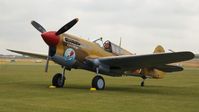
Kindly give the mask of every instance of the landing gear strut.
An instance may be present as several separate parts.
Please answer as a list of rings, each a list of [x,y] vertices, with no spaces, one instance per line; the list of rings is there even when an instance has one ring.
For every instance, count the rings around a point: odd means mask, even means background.
[[[147,77],[143,75],[142,78],[143,79],[141,83],[141,87],[144,87],[144,82]]]
[[[64,86],[65,80],[65,69],[64,67],[62,74],[60,73],[55,74],[52,80],[52,85],[58,87],[58,88],[62,88]]]
[[[97,75],[93,78],[92,83],[92,88],[96,88],[98,90],[103,90],[105,87],[105,82],[103,77],[99,75],[98,76],[99,70],[100,69],[96,68],[96,73]]]

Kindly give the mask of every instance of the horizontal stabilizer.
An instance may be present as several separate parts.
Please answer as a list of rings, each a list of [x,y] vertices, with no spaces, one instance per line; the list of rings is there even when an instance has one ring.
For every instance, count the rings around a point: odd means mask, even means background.
[[[183,69],[183,68],[179,66],[169,65],[163,65],[159,66],[155,67],[155,68],[164,72],[173,72],[182,71]]]

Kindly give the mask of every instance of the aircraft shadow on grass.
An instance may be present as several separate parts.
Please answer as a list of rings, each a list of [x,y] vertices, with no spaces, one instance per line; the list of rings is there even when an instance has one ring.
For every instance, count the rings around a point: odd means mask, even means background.
[[[191,95],[194,93],[190,93],[189,91],[186,91],[191,88],[185,87],[174,87],[164,86],[160,86],[148,85],[148,86],[143,88],[138,85],[134,85],[131,87],[125,87],[107,86],[105,92],[122,92],[131,93],[135,94],[133,93],[142,94],[151,94],[168,95]],[[91,91],[89,90],[90,86],[86,85],[78,85],[72,84],[74,85],[70,85],[66,87],[65,88],[65,89],[74,90],[82,90]]]
[[[177,96],[181,95],[182,96],[193,96],[194,94],[196,97],[198,93],[190,90],[194,89],[193,88],[187,87],[180,87],[162,86],[148,85],[145,87],[141,87],[138,85],[134,85],[130,86],[126,86],[128,87],[123,86],[123,87],[112,86],[108,86],[107,85],[106,90],[102,91],[94,91],[97,92],[107,92],[124,93],[141,94],[161,95],[164,95],[169,96],[167,95]],[[64,89],[56,88],[62,91],[76,91],[89,92],[87,93],[92,92],[88,89],[90,89],[90,86],[86,84],[68,84],[68,85],[63,88]],[[44,88],[51,90],[47,87],[45,83],[28,83],[26,84],[18,83],[18,88],[20,85],[20,88],[25,88],[40,89],[45,90]]]

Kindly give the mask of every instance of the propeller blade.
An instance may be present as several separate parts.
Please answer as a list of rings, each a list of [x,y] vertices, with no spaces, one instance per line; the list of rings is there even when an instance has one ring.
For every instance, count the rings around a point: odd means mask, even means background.
[[[48,68],[50,57],[48,55],[46,62],[45,68],[45,72],[48,72]]]
[[[46,29],[45,31],[44,26],[43,28],[40,24],[35,21],[31,21],[31,23],[38,31],[42,33],[46,32]]]
[[[56,35],[59,35],[67,31],[77,23],[79,19],[77,18],[74,19],[66,24],[56,32]]]
[[[48,68],[50,57],[51,59],[50,54],[51,56],[50,52],[51,48],[49,47],[48,51],[48,55],[46,60],[45,71],[46,72],[48,72]]]

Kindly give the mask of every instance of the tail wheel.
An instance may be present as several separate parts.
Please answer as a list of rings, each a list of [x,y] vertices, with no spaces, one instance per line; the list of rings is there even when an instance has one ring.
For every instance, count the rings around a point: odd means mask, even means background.
[[[52,80],[52,85],[58,87],[58,88],[62,88],[64,86],[65,80],[65,76],[64,76],[60,73],[56,73],[58,74],[55,74]]]
[[[92,81],[92,87],[97,89],[98,90],[103,90],[105,87],[105,82],[102,76],[95,76]]]

